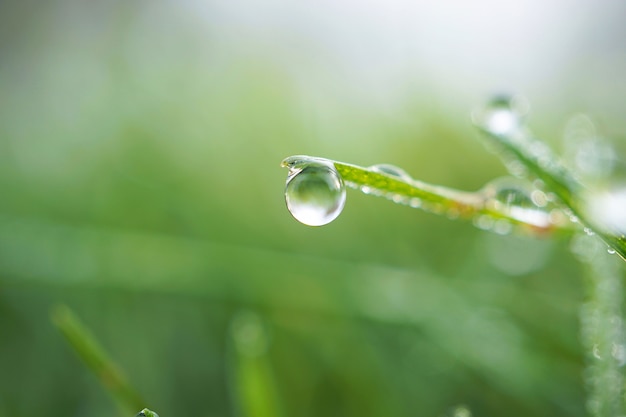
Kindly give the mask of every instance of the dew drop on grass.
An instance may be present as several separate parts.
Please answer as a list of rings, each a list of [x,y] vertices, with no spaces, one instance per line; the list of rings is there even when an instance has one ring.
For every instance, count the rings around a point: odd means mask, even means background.
[[[301,168],[291,170],[286,182],[285,195],[287,207],[294,218],[305,225],[314,226],[320,226],[330,223],[339,216],[345,204],[346,194],[345,187],[342,179],[332,164],[327,164],[319,162],[313,162]]]
[[[528,104],[521,98],[507,95],[498,95],[491,99],[485,108],[475,111],[473,115],[474,122],[493,134],[500,135],[506,135],[517,132],[521,128],[524,115],[527,111]]]
[[[514,219],[541,228],[547,228],[552,224],[550,213],[546,208],[546,200],[541,191],[534,188],[529,182],[519,179],[511,177],[503,177],[490,182],[482,190],[487,206],[494,210],[501,212]]]
[[[380,173],[396,177],[404,181],[411,181],[412,179],[408,173],[402,169],[393,165],[387,164],[380,164],[376,165],[370,166],[370,170]]]

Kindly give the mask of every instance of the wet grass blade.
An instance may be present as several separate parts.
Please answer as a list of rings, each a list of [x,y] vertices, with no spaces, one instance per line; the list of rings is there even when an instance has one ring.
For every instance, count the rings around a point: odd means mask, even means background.
[[[258,314],[247,311],[238,313],[231,321],[231,337],[229,341],[231,359],[228,368],[230,381],[231,393],[234,405],[238,408],[238,413],[245,417],[280,417],[284,414],[268,353],[269,339],[264,323]]]
[[[369,168],[347,163],[323,158],[300,155],[287,157],[281,165],[295,172],[310,164],[317,163],[333,165],[346,185],[367,194],[384,197],[396,203],[422,209],[429,212],[446,215],[451,218],[457,218],[477,220],[488,219],[491,225],[499,221],[508,227],[513,226],[527,234],[543,235],[556,231],[571,232],[571,224],[566,219],[564,213],[551,219],[546,216],[542,216],[541,220],[532,219],[527,216],[516,216],[509,207],[499,208],[483,190],[468,192],[430,184],[413,179],[406,174],[396,175],[381,171],[374,166]]]

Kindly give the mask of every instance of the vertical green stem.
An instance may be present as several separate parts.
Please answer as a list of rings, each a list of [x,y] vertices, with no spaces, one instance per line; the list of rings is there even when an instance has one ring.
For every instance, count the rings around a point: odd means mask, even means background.
[[[269,345],[269,338],[265,325],[260,316],[254,313],[245,311],[237,314],[231,322],[231,338],[230,342],[231,350],[230,372],[231,386],[234,403],[240,407],[237,414],[243,417],[279,417],[283,416],[282,407],[274,378],[273,371],[267,352]]]
[[[581,308],[581,329],[583,345],[586,352],[587,368],[585,374],[585,381],[588,391],[587,407],[590,414],[595,417],[613,417],[622,415],[624,408],[624,383],[621,368],[626,361],[626,348],[624,344],[624,338],[621,309],[622,297],[622,286],[620,272],[620,259],[607,253],[604,244],[594,237],[585,238],[589,243],[594,240],[593,245],[587,246],[586,264],[587,286],[587,300]]]

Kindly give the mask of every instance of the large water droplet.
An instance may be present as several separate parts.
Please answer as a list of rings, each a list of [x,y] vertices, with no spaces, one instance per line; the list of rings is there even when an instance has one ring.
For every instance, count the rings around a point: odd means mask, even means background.
[[[522,125],[523,117],[528,109],[528,105],[526,101],[521,98],[507,95],[498,95],[491,99],[485,108],[478,110],[473,113],[473,118],[474,122],[490,132],[499,135],[506,135],[518,132]]]
[[[338,217],[344,207],[346,196],[345,187],[343,181],[333,165],[321,162],[312,162],[301,167],[291,169],[286,183],[285,196],[287,207],[294,218],[305,225],[314,226],[321,226],[329,223]]]
[[[490,208],[506,215],[521,222],[542,228],[548,228],[552,224],[549,210],[546,208],[547,200],[542,191],[536,189],[529,182],[519,179],[511,177],[503,177],[490,182],[483,188],[482,192],[485,197],[485,204]]]

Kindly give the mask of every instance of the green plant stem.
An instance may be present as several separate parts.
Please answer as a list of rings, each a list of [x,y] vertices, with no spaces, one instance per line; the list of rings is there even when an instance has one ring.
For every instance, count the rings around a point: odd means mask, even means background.
[[[133,415],[144,403],[138,394],[129,383],[121,370],[110,358],[92,334],[73,312],[70,308],[64,305],[59,305],[52,310],[51,315],[52,322],[56,326],[73,349],[89,369],[93,372],[116,403],[123,415]]]
[[[601,242],[597,241],[595,237],[583,237],[589,241],[585,246],[587,250],[585,262],[587,280],[587,300],[583,305],[580,312],[582,341],[586,352],[587,369],[585,375],[588,392],[587,409],[593,417],[610,417],[623,415],[624,405],[624,380],[620,367],[626,363],[626,348],[624,341],[621,306],[622,302],[622,286],[618,259],[607,254]],[[596,240],[595,246],[590,240]]]
[[[228,342],[230,354],[229,369],[230,386],[234,404],[239,408],[238,413],[245,417],[280,417],[284,414],[268,353],[269,339],[264,323],[258,314],[246,311],[237,313],[231,322],[231,336]]]

